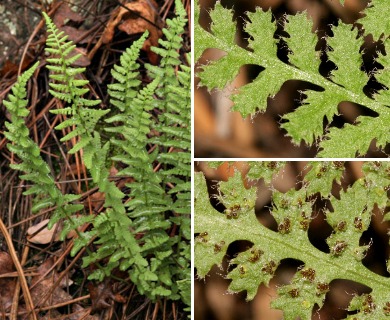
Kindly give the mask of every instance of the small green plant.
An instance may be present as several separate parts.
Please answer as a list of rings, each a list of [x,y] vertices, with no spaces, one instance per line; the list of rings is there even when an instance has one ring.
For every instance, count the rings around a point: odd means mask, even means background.
[[[232,293],[246,291],[248,300],[253,300],[261,284],[269,285],[281,261],[290,258],[303,262],[289,283],[277,288],[278,296],[271,304],[272,308],[283,310],[285,320],[311,319],[314,305],[322,307],[331,282],[336,279],[350,280],[367,286],[373,290],[368,294],[356,295],[352,298],[348,310],[355,313],[347,319],[387,319],[390,315],[390,279],[368,270],[361,262],[370,246],[358,244],[363,232],[368,229],[374,208],[384,211],[389,204],[388,192],[390,188],[390,164],[386,162],[365,162],[362,168],[362,176],[351,185],[341,190],[339,195],[332,195],[332,185],[339,184],[345,168],[343,162],[312,162],[308,166],[299,188],[295,186],[286,192],[280,192],[272,185],[272,179],[275,175],[282,174],[285,164],[281,162],[251,162],[248,173],[244,178],[238,170],[230,179],[218,183],[218,189],[215,196],[218,203],[225,208],[223,212],[217,211],[211,204],[204,173],[196,173],[194,190],[195,210],[194,214],[195,244],[195,267],[199,278],[204,278],[214,264],[220,266],[230,244],[238,240],[250,241],[252,245],[229,261],[229,268],[226,278],[231,280],[228,291]],[[324,252],[313,246],[308,237],[308,231],[314,216],[314,202],[319,199],[330,202],[329,208],[325,209],[326,221],[333,231],[326,241],[330,251]],[[252,187],[245,187],[249,181],[257,181],[262,178],[272,192],[272,204],[270,211],[277,223],[277,231],[272,231],[257,220],[254,209],[257,197],[257,189],[252,182]],[[390,220],[390,213],[385,213],[384,220]],[[387,259],[387,269],[390,270],[390,263]]]
[[[211,19],[210,32],[199,26],[200,5],[195,6],[195,62],[207,48],[219,49],[225,53],[220,59],[201,65],[198,74],[201,86],[206,86],[209,90],[222,89],[234,79],[243,65],[252,64],[265,68],[254,81],[241,87],[230,96],[234,104],[232,111],[239,111],[244,118],[250,115],[254,117],[257,112],[264,112],[267,106],[267,98],[273,98],[287,80],[300,80],[315,85],[318,89],[307,89],[302,91],[303,98],[296,110],[283,116],[281,127],[286,130],[293,143],[298,145],[302,141],[310,145],[316,143],[320,150],[316,156],[348,158],[365,155],[372,141],[375,141],[377,149],[384,149],[390,141],[390,133],[388,125],[390,121],[389,97],[390,33],[387,18],[383,16],[390,8],[386,1],[373,0],[364,12],[365,16],[356,22],[363,25],[364,36],[357,27],[339,21],[337,26],[332,27],[332,35],[325,36],[327,49],[323,52],[315,51],[319,40],[317,33],[312,32],[312,23],[305,12],[294,15],[286,15],[282,19],[273,21],[272,12],[257,8],[255,12],[248,12],[244,31],[249,35],[247,48],[240,47],[235,40],[237,29],[232,10],[226,9],[218,1],[210,14]],[[345,100],[369,108],[376,116],[358,116],[354,124],[345,124],[343,128],[332,126],[324,126],[324,120],[331,124],[334,116],[339,114],[338,105]],[[374,57],[381,66],[369,72],[362,71],[366,35],[372,36],[378,52]],[[329,77],[320,74],[321,55],[336,65]],[[383,88],[369,96],[364,91],[369,80],[377,80]],[[281,61],[277,56],[277,48],[282,45],[288,47],[288,62]],[[283,27],[283,36],[275,36],[278,27]]]
[[[190,74],[189,59],[183,64],[180,60],[179,51],[182,47],[182,33],[187,22],[186,14],[181,1],[175,1],[177,17],[166,21],[168,27],[162,30],[166,38],[159,41],[161,47],[151,49],[162,57],[159,66],[145,65],[151,82],[146,85],[141,84],[138,60],[142,46],[148,35],[147,31],[121,56],[120,63],[112,68],[113,83],[108,86],[111,109],[102,108],[100,100],[87,98],[89,81],[83,77],[84,68],[74,67],[73,63],[81,56],[73,53],[75,46],[55,25],[47,14],[43,13],[48,31],[46,50],[50,55],[46,60],[50,76],[50,93],[64,106],[50,112],[66,119],[56,126],[56,130],[68,129],[68,133],[59,140],[67,146],[74,142],[67,154],[80,153],[94,185],[104,196],[104,210],[96,216],[84,213],[84,205],[78,202],[80,195],[62,193],[51,174],[48,166],[41,156],[39,147],[30,137],[24,119],[28,115],[25,85],[38,67],[38,63],[21,75],[4,104],[11,114],[11,122],[5,122],[8,130],[4,133],[9,141],[8,148],[19,157],[21,163],[11,164],[11,168],[26,172],[20,177],[34,184],[23,194],[35,196],[33,212],[50,207],[55,207],[49,227],[64,219],[61,240],[73,229],[78,234],[70,254],[75,255],[82,247],[87,247],[88,255],[84,258],[83,266],[96,265],[88,278],[101,281],[116,269],[126,271],[140,293],[154,300],[165,297],[174,300],[181,299],[185,304],[190,305],[190,176]],[[114,164],[119,168],[118,177],[130,176],[134,181],[126,185],[126,190],[121,190],[111,178],[109,168]],[[83,233],[76,230],[87,222],[92,227]]]

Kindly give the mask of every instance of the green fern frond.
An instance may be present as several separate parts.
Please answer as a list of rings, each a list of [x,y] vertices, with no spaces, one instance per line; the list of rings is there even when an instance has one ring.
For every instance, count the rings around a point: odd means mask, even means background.
[[[378,150],[384,150],[390,141],[389,129],[385,124],[390,122],[390,114],[386,97],[388,89],[381,90],[372,98],[366,92],[368,82],[372,79],[372,75],[362,70],[364,50],[367,41],[358,33],[358,28],[340,21],[337,26],[332,26],[332,35],[326,35],[323,39],[327,44],[327,49],[324,53],[315,49],[319,41],[317,31],[312,32],[313,23],[306,12],[285,16],[282,21],[275,21],[271,10],[264,11],[260,8],[248,13],[248,19],[243,29],[249,36],[248,47],[244,48],[236,42],[236,24],[232,10],[226,9],[218,1],[210,14],[212,21],[208,32],[199,24],[200,10],[198,4],[195,8],[195,36],[196,40],[195,57],[197,60],[206,49],[211,48],[222,51],[226,54],[218,60],[203,65],[199,74],[201,86],[206,86],[209,90],[225,88],[236,76],[243,65],[251,64],[260,66],[264,68],[253,81],[241,87],[230,96],[234,104],[232,110],[240,112],[243,117],[254,116],[266,110],[268,98],[273,98],[280,90],[283,84],[290,80],[296,80],[313,84],[318,89],[306,89],[301,92],[304,99],[296,110],[282,116],[281,128],[285,129],[293,144],[298,145],[302,142],[312,145],[316,143],[320,150],[317,155],[321,157],[349,158],[366,154],[371,143],[375,141]],[[366,35],[372,34],[377,43],[388,41],[389,27],[383,21],[388,3],[380,1],[372,1],[364,12],[366,16],[357,22],[362,23]],[[365,106],[378,116],[358,116],[353,124],[347,124],[342,128],[337,128],[333,121],[339,114],[339,104],[346,101]],[[323,76],[320,72],[321,57],[322,53],[336,66],[329,77]],[[278,53],[278,45],[282,45],[288,49],[288,62],[280,60]],[[283,36],[276,36],[276,31],[279,26],[283,27]],[[386,48],[387,58],[390,48]],[[385,61],[385,71],[389,61]],[[324,127],[324,121],[330,124]]]
[[[35,65],[26,71],[19,77],[17,82],[12,88],[12,94],[9,94],[8,101],[4,99],[4,104],[8,110],[11,116],[11,122],[5,122],[5,126],[9,130],[4,132],[5,137],[14,144],[7,144],[7,148],[18,156],[22,162],[18,164],[10,164],[11,168],[25,172],[20,178],[26,180],[30,181],[35,184],[31,188],[24,192],[25,196],[34,194],[37,196],[34,204],[32,208],[32,213],[49,207],[56,206],[48,226],[50,228],[62,218],[67,217],[74,229],[81,226],[70,217],[77,212],[83,210],[84,205],[71,203],[79,199],[79,195],[63,195],[57,186],[52,176],[49,168],[46,162],[42,159],[38,145],[29,137],[29,131],[25,123],[24,118],[30,113],[26,107],[28,103],[26,97],[27,93],[25,87],[28,81],[38,66],[39,61]]]
[[[166,20],[167,27],[162,30],[166,40],[159,39],[160,48],[152,47],[151,50],[161,56],[161,60],[158,67],[148,64],[144,65],[149,72],[150,77],[154,79],[158,77],[161,77],[160,87],[164,88],[168,84],[174,85],[177,81],[175,70],[175,67],[182,64],[179,58],[179,51],[182,46],[183,40],[181,36],[184,32],[184,28],[188,21],[183,5],[180,1],[175,0],[176,16],[175,18]],[[157,90],[157,94],[162,98],[164,94],[164,90]]]
[[[78,79],[85,68],[74,68],[70,66],[76,59],[67,57],[76,48],[57,28],[46,14],[44,14],[48,28],[49,34],[47,42],[48,51],[59,57],[47,60],[50,64],[48,68],[55,73],[50,77],[59,83],[51,84],[51,93],[56,97],[69,103],[72,111],[66,110],[66,114],[70,114],[72,117],[58,125],[55,129],[63,129],[71,126],[76,128],[60,140],[64,142],[77,137],[79,140],[68,153],[73,153],[83,149],[83,160],[92,177],[94,183],[98,186],[100,191],[105,193],[106,220],[98,219],[93,222],[94,228],[92,232],[100,238],[94,242],[98,244],[105,244],[98,248],[96,252],[88,256],[84,261],[84,265],[99,261],[115,252],[122,252],[121,262],[109,260],[107,264],[94,273],[90,277],[96,279],[109,275],[113,268],[118,266],[122,262],[131,260],[141,262],[140,266],[145,263],[140,253],[140,249],[134,237],[129,233],[132,222],[125,214],[125,208],[122,202],[124,195],[114,184],[108,180],[109,172],[106,166],[107,157],[110,146],[108,142],[103,144],[100,134],[95,129],[97,123],[110,111],[87,108],[100,104],[100,100],[91,100],[81,97],[90,91],[85,86],[89,81]],[[72,250],[72,254],[74,254],[93,237],[88,233],[88,238],[80,239]],[[117,68],[114,73],[118,75],[123,69]],[[118,90],[117,86],[111,91]],[[126,87],[122,92],[126,93]],[[136,63],[133,68],[137,68]]]
[[[5,122],[5,126],[9,130],[4,132],[5,137],[14,144],[7,144],[7,148],[21,159],[22,163],[18,164],[10,164],[11,168],[25,172],[23,179],[35,182],[40,186],[29,191],[31,194],[33,190],[40,193],[44,190],[55,186],[54,180],[50,175],[50,170],[47,164],[43,160],[40,154],[40,149],[36,144],[29,136],[29,131],[25,124],[24,118],[30,113],[26,107],[28,103],[27,97],[26,86],[28,81],[37,68],[39,63],[37,63],[21,75],[15,85],[11,89],[12,93],[8,95],[8,99],[3,102],[10,114],[11,118],[11,122]],[[49,203],[43,208],[51,205]],[[57,201],[54,198],[52,202]]]
[[[89,136],[94,129],[96,123],[110,110],[99,110],[89,109],[86,107],[92,107],[100,104],[100,100],[86,99],[82,97],[90,91],[86,86],[90,81],[81,78],[85,68],[80,68],[72,67],[72,64],[81,56],[80,54],[70,55],[76,47],[72,41],[67,41],[67,37],[63,32],[58,29],[47,14],[43,13],[46,23],[48,31],[48,35],[46,43],[46,50],[56,58],[47,58],[47,68],[52,72],[49,76],[51,80],[56,81],[56,83],[50,81],[49,85],[51,88],[50,93],[55,97],[66,102],[71,105],[67,109],[60,111],[54,111],[54,113],[68,114],[73,117],[71,121],[60,124],[56,129],[60,129],[73,125],[79,130],[78,134],[82,140]],[[61,141],[68,141],[77,134],[63,137]]]
[[[5,126],[9,130],[4,132],[5,137],[14,144],[7,144],[7,148],[21,159],[22,163],[18,164],[11,164],[11,168],[25,172],[22,178],[36,183],[36,187],[29,191],[28,194],[34,193],[39,194],[43,194],[50,189],[57,190],[50,192],[52,196],[50,200],[43,200],[40,204],[40,208],[44,208],[52,205],[57,202],[60,197],[59,191],[55,184],[54,180],[50,174],[50,170],[47,164],[40,155],[40,150],[36,143],[29,137],[29,131],[25,124],[24,118],[29,114],[27,107],[28,101],[26,98],[27,93],[25,88],[28,81],[38,66],[39,62],[37,63],[21,75],[16,83],[12,88],[12,94],[9,94],[8,99],[3,102],[5,106],[8,110],[11,116],[11,122],[5,122]]]
[[[115,65],[111,71],[112,76],[118,82],[108,85],[108,93],[111,98],[110,103],[123,112],[127,109],[128,110],[132,101],[136,95],[141,82],[139,79],[139,69],[140,65],[136,62],[142,47],[149,33],[146,31],[138,40],[134,42],[130,48],[126,49],[125,53],[122,54],[120,60],[120,65]]]
[[[190,132],[190,68],[184,65],[177,73],[174,68],[181,64],[178,51],[182,46],[181,34],[186,23],[185,12],[180,1],[176,1],[176,7],[182,16],[167,22],[168,30],[162,30],[168,40],[160,42],[161,48],[152,50],[162,56],[160,66],[146,66],[153,81],[142,88],[138,78],[137,65],[133,66],[132,62],[138,55],[146,34],[121,56],[120,64],[113,67],[112,74],[116,82],[109,86],[110,103],[121,111],[105,121],[116,125],[105,129],[112,135],[109,141],[121,151],[111,159],[128,166],[118,172],[118,176],[124,175],[133,177],[134,181],[127,186],[132,189],[129,194],[130,200],[126,205],[127,215],[132,223],[128,228],[133,228],[135,234],[141,235],[138,240],[142,255],[150,261],[147,266],[140,268],[123,259],[124,255],[118,252],[114,256],[115,261],[122,261],[119,267],[124,270],[128,269],[131,280],[137,285],[138,290],[153,299],[159,296],[168,296],[172,299],[180,299],[181,295],[188,295],[188,288],[185,289],[186,294],[177,287],[172,279],[183,281],[191,279],[187,269],[182,272],[171,272],[176,269],[177,259],[183,261],[184,269],[189,266],[190,256],[189,251],[172,253],[172,249],[187,245],[190,238],[189,216],[190,190]],[[171,237],[166,233],[173,223],[180,225],[181,237]],[[165,181],[174,183],[173,192],[167,194],[165,190]],[[148,138],[152,128],[161,133],[161,138]],[[150,111],[158,108],[160,116],[156,121],[152,120]],[[166,159],[164,155],[172,147],[181,149],[174,152],[181,155],[168,155]],[[165,168],[156,172],[152,169],[156,161],[160,162]],[[166,215],[173,212],[184,216],[166,219]],[[149,153],[146,146],[157,145],[153,152]],[[161,252],[167,252],[166,256],[162,257]],[[174,176],[180,174],[180,179]],[[188,165],[182,167],[183,162]],[[166,112],[168,117],[163,118]],[[173,167],[169,171],[168,166]]]
[[[376,40],[382,40],[383,38],[388,39],[388,35],[390,34],[390,26],[388,22],[387,24],[388,18],[388,9],[389,9],[387,1],[374,1],[370,0],[368,7],[364,11],[365,16],[363,18],[359,19],[359,23],[363,24],[363,27],[366,35],[371,33],[375,41]]]

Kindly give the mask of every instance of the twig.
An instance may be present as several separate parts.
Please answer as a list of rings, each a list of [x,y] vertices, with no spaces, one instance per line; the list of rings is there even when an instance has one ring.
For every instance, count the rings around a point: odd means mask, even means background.
[[[20,288],[20,280],[18,279],[16,286],[14,295],[11,310],[11,314],[10,318],[13,319],[17,319],[18,304],[19,300]],[[25,246],[23,252],[21,261],[21,265],[23,265],[24,266],[26,262],[28,256],[29,248],[28,246]]]
[[[10,252],[10,254],[14,264],[19,276],[19,280],[21,285],[24,296],[25,301],[29,311],[28,313],[32,319],[37,320],[36,315],[34,311],[34,307],[30,293],[24,273],[24,272],[19,261],[15,250],[13,245],[12,240],[8,233],[6,226],[5,226],[3,221],[0,217],[0,229],[3,234],[4,237]],[[12,320],[16,319],[15,317],[14,319],[10,319]]]
[[[87,295],[70,300],[66,301],[56,304],[44,307],[39,308],[38,310],[41,311],[46,311],[55,309],[69,305],[75,303],[91,298],[89,294]],[[21,311],[16,315],[22,315],[27,313],[27,311]],[[9,312],[4,315],[6,316],[10,316]]]

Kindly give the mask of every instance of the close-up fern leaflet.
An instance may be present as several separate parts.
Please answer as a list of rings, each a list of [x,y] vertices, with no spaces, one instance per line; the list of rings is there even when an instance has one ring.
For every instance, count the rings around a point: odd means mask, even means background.
[[[239,20],[234,15],[234,11],[217,2],[209,14],[211,21],[210,28],[206,30],[199,23],[201,13],[199,3],[195,7],[195,60],[199,60],[199,87],[206,87],[208,91],[219,91],[228,87],[235,79],[244,65],[253,65],[261,68],[259,73],[251,82],[241,85],[230,93],[229,98],[233,103],[232,111],[239,112],[244,119],[249,116],[252,120],[268,109],[269,103],[281,90],[286,83],[293,80],[300,82],[302,87],[299,91],[298,107],[280,116],[279,126],[287,135],[295,147],[303,143],[309,147],[315,145],[317,157],[333,157],[348,158],[365,156],[370,149],[386,153],[390,140],[390,132],[388,126],[390,122],[389,80],[388,69],[390,64],[389,55],[389,34],[378,21],[388,5],[379,0],[372,0],[360,16],[366,15],[352,24],[339,20],[326,31],[313,29],[313,20],[308,11],[298,12],[277,17],[271,9],[256,8],[255,12],[247,12],[242,32],[247,35],[247,46],[236,40],[236,33],[239,29]],[[342,124],[337,124],[336,120],[342,116],[343,104],[356,109],[358,115]],[[207,49],[212,49],[222,52],[215,60],[200,59]],[[369,70],[364,59],[371,47],[376,50],[369,62],[378,65]],[[374,89],[370,88],[373,82],[379,82]],[[281,59],[281,49],[287,57]],[[324,71],[326,67],[331,69],[327,75]]]

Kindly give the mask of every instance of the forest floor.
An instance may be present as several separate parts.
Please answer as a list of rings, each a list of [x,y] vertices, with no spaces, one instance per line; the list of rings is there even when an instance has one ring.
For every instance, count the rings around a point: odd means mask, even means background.
[[[9,164],[16,160],[6,147],[7,141],[3,134],[5,121],[9,120],[9,115],[2,103],[19,75],[36,61],[45,59],[44,47],[47,35],[41,11],[47,12],[59,29],[64,31],[75,44],[83,57],[77,61],[77,66],[87,68],[86,75],[91,85],[90,90],[102,100],[103,107],[108,104],[107,85],[113,81],[109,70],[117,63],[122,52],[148,28],[151,35],[139,59],[144,76],[142,81],[149,81],[143,69],[143,63],[159,64],[159,57],[150,50],[150,46],[158,46],[158,40],[162,35],[161,29],[165,26],[166,19],[174,17],[174,1],[146,0],[137,1],[107,0],[50,1],[28,0],[12,1],[6,0],[0,6],[0,49],[0,129],[0,218],[6,227],[6,231],[0,232],[0,319],[29,319],[30,317],[20,285],[19,278],[26,277],[30,296],[39,319],[183,319],[187,317],[180,302],[164,301],[153,302],[138,293],[134,285],[119,273],[101,283],[96,283],[87,279],[89,270],[82,269],[82,254],[71,257],[69,253],[72,246],[72,238],[59,242],[57,228],[47,230],[46,225],[50,215],[49,209],[35,214],[31,213],[32,197],[21,195],[29,184],[19,179],[20,172],[10,169]],[[55,118],[48,111],[55,106],[48,92],[48,77],[41,75],[32,79],[34,90],[29,87],[28,96],[32,93],[30,112],[27,122],[32,138],[40,145],[42,154],[63,190],[72,190],[82,195],[82,199],[92,214],[98,214],[102,206],[102,195],[90,186],[82,161],[76,157],[70,162],[59,154],[58,140],[53,132]],[[179,53],[184,56],[190,49],[190,30],[187,24],[183,50]],[[183,0],[184,6],[190,18],[190,0]],[[20,262],[23,274],[15,269],[15,258]]]

